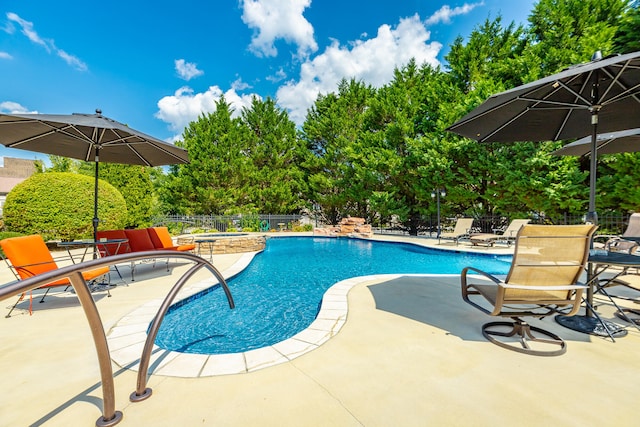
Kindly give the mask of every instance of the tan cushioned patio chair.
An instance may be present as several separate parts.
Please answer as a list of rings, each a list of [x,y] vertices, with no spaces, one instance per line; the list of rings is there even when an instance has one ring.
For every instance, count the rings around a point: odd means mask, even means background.
[[[474,219],[472,218],[458,218],[455,226],[453,232],[444,232],[440,234],[438,240],[440,244],[440,239],[454,240],[457,246],[460,239],[464,238],[469,236],[473,225]]]
[[[594,237],[594,241],[603,240],[605,241],[604,246],[605,251],[633,253],[638,249],[640,242],[640,213],[635,213],[630,216],[628,224],[626,229],[622,235],[600,235]]]
[[[584,285],[577,283],[588,259],[590,240],[597,227],[592,225],[523,225],[518,233],[511,267],[504,281],[473,267],[466,267],[461,274],[462,296],[465,301],[487,314],[493,316],[510,317],[514,322],[492,322],[482,325],[483,336],[493,343],[508,349],[528,354],[549,356],[563,354],[566,350],[566,345],[560,337],[546,330],[529,325],[520,317],[533,317],[542,318],[563,308],[568,310],[564,315],[574,315],[579,311]],[[483,280],[473,283],[468,283],[469,272],[480,274],[491,281]],[[533,335],[534,332],[544,338]],[[485,308],[488,302],[489,308]]]
[[[495,234],[487,233],[471,235],[470,240],[473,245],[483,244],[488,246],[492,246],[498,242],[506,243],[509,247],[515,240],[518,232],[521,227],[531,221],[530,219],[514,219],[504,231],[502,234]]]

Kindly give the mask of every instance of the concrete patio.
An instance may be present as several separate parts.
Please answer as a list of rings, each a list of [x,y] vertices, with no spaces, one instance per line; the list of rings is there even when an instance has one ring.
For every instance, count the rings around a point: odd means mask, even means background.
[[[531,322],[557,333],[568,342],[567,354],[555,358],[532,357],[502,349],[484,340],[479,327],[491,319],[461,300],[458,275],[450,276],[375,276],[360,278],[348,294],[348,318],[341,330],[318,348],[288,362],[247,373],[195,378],[171,377],[151,374],[148,383],[154,394],[146,401],[131,404],[128,397],[135,388],[137,372],[114,365],[116,408],[125,414],[120,426],[216,426],[425,426],[429,425],[474,426],[514,425],[541,426],[637,425],[635,379],[640,377],[640,331],[630,326],[628,336],[611,341],[562,328],[551,318]],[[0,367],[4,373],[0,395],[0,426],[44,425],[48,426],[93,425],[101,414],[102,396],[97,358],[89,329],[75,295],[55,293],[40,305],[34,296],[34,313],[30,317],[23,302],[10,318],[3,318],[12,300],[2,302]],[[136,268],[136,281],[112,289],[110,298],[104,293],[95,294],[98,308],[107,332],[122,318],[151,299],[163,297],[189,264],[172,262],[169,274],[162,263]],[[214,264],[222,271],[229,270],[241,255],[214,255]],[[602,317],[622,325],[609,301],[598,298]],[[0,271],[0,284],[12,281],[12,275],[3,264]],[[442,249],[467,250],[469,245],[442,245]],[[511,250],[479,248],[480,252],[503,253]],[[410,239],[431,246],[436,239]],[[201,272],[194,280],[205,280],[209,273]],[[634,306],[634,302],[620,301],[623,306]]]

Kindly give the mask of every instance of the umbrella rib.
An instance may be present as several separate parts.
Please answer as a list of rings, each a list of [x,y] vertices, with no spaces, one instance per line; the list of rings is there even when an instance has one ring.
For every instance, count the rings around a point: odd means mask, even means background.
[[[146,166],[151,166],[151,164],[131,145],[133,144],[127,144],[127,147],[131,149],[136,156],[146,164]]]
[[[51,131],[18,141],[12,143],[7,145],[7,147],[12,148],[22,144],[42,138],[56,133],[60,133],[70,137],[71,138],[90,144],[94,143],[78,130],[75,126],[70,124],[65,126],[61,128],[57,128],[45,122],[40,121],[40,124],[50,127]],[[73,129],[77,131],[82,137],[69,132],[68,133],[68,129]]]
[[[588,109],[589,105],[578,104],[574,103],[554,101],[544,100],[532,98],[519,97],[518,100],[530,102],[535,102],[538,104],[545,104],[554,105],[560,107],[568,107],[572,109],[581,108]],[[542,108],[535,108],[538,106],[533,106],[529,109],[567,109],[565,108],[552,108],[546,107]]]
[[[103,147],[107,147],[111,145],[115,145],[121,143],[126,143],[129,148],[135,153],[137,157],[141,160],[148,166],[152,166],[152,164],[147,161],[145,157],[140,154],[134,147],[134,145],[139,144],[151,144],[157,149],[161,151],[165,154],[174,159],[183,160],[180,156],[176,155],[175,154],[150,140],[145,140],[130,142],[126,141],[130,139],[143,138],[137,135],[131,134],[125,136],[121,136],[115,129],[113,132],[119,138],[100,145]]]
[[[148,144],[152,144],[155,148],[161,151],[168,156],[181,161],[181,162],[184,161],[181,157],[162,147],[150,141],[147,141]],[[128,146],[135,152],[139,155],[142,160],[146,161],[142,156],[138,154],[137,150],[133,147],[135,145],[139,143],[132,143]],[[147,165],[151,166],[151,163]]]
[[[640,88],[640,84],[638,84],[609,99],[602,103],[602,105],[606,105],[614,103],[625,99],[630,97],[634,97],[638,103],[639,101],[637,97],[640,93],[638,90]]]
[[[575,104],[571,103],[565,103],[546,99],[561,89],[557,88],[543,98],[529,98],[526,96],[538,88],[530,90],[530,92],[522,96],[515,97],[514,101],[519,100],[528,102],[532,102],[535,104],[522,111],[507,122],[493,130],[493,131],[480,140],[481,142],[494,135],[499,132],[514,121],[518,119],[529,110],[541,110],[545,108],[536,108],[541,104],[547,104],[560,106],[571,107],[569,110],[569,114],[566,115],[562,125],[556,133],[556,136],[560,134],[573,108],[588,108],[588,105]],[[560,81],[556,81],[563,88],[574,95],[578,98],[586,102],[588,101],[578,93],[577,93]]]
[[[58,129],[53,127],[50,131],[37,135],[8,144],[7,147],[12,148],[14,148],[25,143],[42,138],[60,131],[62,131],[62,129]],[[66,126],[69,127],[71,126]]]
[[[487,139],[491,137],[506,127],[526,113],[529,108],[528,106],[526,109],[525,109],[508,121],[499,126],[490,133],[488,134],[483,138],[478,141],[483,142]]]
[[[607,88],[601,99],[606,99],[607,95],[612,88],[616,85],[622,88],[623,92],[615,96],[603,103],[603,105],[615,102],[622,99],[626,99],[627,97],[632,96],[636,99],[636,102],[640,102],[640,100],[635,96],[639,94],[632,92],[640,86],[640,85],[636,85],[629,88],[629,87],[619,80],[621,76],[629,67],[631,61],[627,61],[619,67],[619,71],[615,74],[611,72],[608,68],[604,68],[602,71],[609,77],[613,80]]]
[[[587,99],[580,94],[582,93],[577,92],[572,89],[562,81],[558,81],[558,84],[562,86],[566,91],[572,94],[577,98],[581,100],[586,104],[584,105],[590,106],[591,104],[591,100]],[[581,88],[581,91],[585,89],[586,84],[591,80],[591,77],[592,73],[589,73],[589,78],[585,79],[583,84]]]

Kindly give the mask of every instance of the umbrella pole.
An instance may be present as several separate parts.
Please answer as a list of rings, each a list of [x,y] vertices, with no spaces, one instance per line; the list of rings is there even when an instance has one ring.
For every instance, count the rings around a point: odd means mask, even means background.
[[[95,172],[94,195],[94,206],[93,229],[93,243],[94,241],[93,259],[97,259],[97,233],[99,221],[98,214],[98,191],[99,169],[99,147],[96,146],[95,163]]]
[[[589,206],[586,221],[595,225],[598,225],[598,218],[596,210],[596,205],[595,201],[596,193],[597,163],[597,138],[598,116],[598,106],[594,106],[591,113],[592,131],[590,166],[590,181]]]

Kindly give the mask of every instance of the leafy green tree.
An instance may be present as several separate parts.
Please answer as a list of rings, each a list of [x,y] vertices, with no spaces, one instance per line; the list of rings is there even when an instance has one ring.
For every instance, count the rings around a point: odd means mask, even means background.
[[[614,37],[618,29],[620,19],[628,4],[628,0],[539,0],[535,5],[529,17],[530,31],[535,42],[531,49],[541,59],[540,68],[543,76],[557,72],[570,65],[589,61],[593,54],[599,50],[604,56],[614,52]]]
[[[246,186],[246,192],[247,202],[258,211],[268,213],[298,213],[302,207],[302,196],[305,185],[303,172],[300,167],[300,163],[304,155],[304,146],[296,133],[295,125],[289,118],[287,112],[279,108],[273,99],[269,98],[263,101],[254,96],[250,108],[243,109],[241,117],[243,126],[248,129],[246,133],[248,138],[245,151],[247,157]]]
[[[172,166],[160,194],[163,206],[169,209],[167,213],[200,214],[223,214],[229,211],[235,211],[250,204],[246,190],[249,161],[246,155],[249,140],[248,129],[243,127],[240,119],[232,118],[233,110],[223,97],[217,103],[214,113],[204,114],[185,128],[182,141],[176,144],[188,150],[190,159],[190,164]]]
[[[78,172],[80,162],[67,157],[52,155],[48,156],[51,166],[46,169],[47,172]]]
[[[597,191],[597,204],[599,212],[615,211],[624,213],[633,212],[640,212],[640,188],[637,184],[640,177],[640,154],[636,153],[620,153],[620,154],[600,156],[599,163]]]
[[[493,20],[488,19],[482,24],[473,29],[466,45],[462,36],[458,36],[452,45],[450,51],[445,57],[451,78],[464,93],[472,92],[484,81],[489,78],[501,84],[503,89],[513,87],[532,80],[538,77],[539,68],[536,63],[537,58],[533,57],[529,50],[531,44],[529,35],[523,26],[516,26],[513,22],[505,28],[502,24],[502,17],[499,16]]]
[[[618,53],[628,53],[638,51],[640,51],[640,3],[636,2],[630,2],[628,8],[623,15],[620,21],[614,37],[614,51]]]
[[[337,92],[319,96],[314,104],[309,110],[301,132],[301,137],[305,142],[308,153],[304,166],[308,176],[309,199],[320,206],[323,214],[328,222],[336,223],[344,216],[350,215],[367,217],[367,194],[362,190],[363,181],[356,179],[354,156],[358,156],[358,150],[355,145],[362,135],[363,115],[375,90],[370,86],[352,79],[348,80],[344,79],[338,85]]]
[[[8,195],[3,210],[5,226],[8,230],[28,234],[41,234],[45,240],[52,239],[69,240],[92,237],[93,232],[94,200],[94,178],[67,172],[36,173],[12,189]],[[125,224],[127,210],[125,202],[119,191],[107,182],[100,180],[98,190],[98,213],[101,229],[122,228]]]

